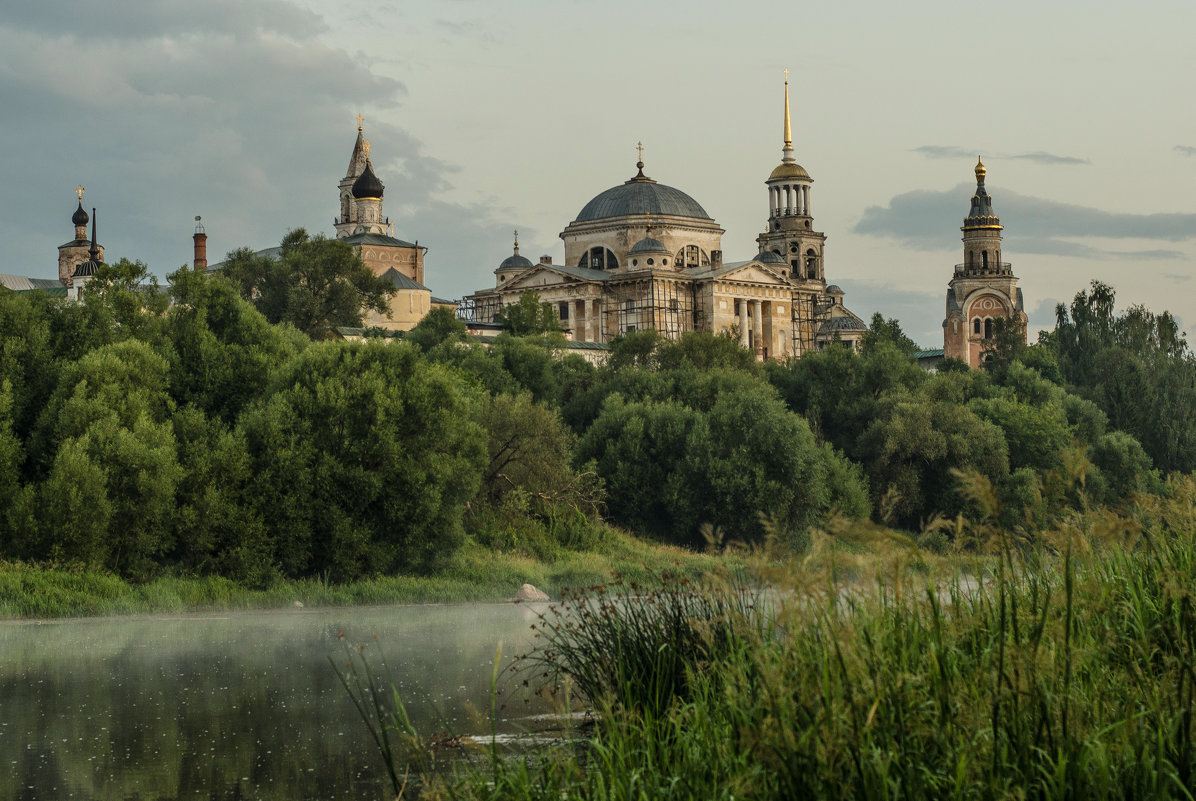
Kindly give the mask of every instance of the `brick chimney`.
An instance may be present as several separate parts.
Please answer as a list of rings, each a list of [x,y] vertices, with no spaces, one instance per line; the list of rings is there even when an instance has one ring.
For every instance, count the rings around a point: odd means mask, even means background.
[[[195,232],[193,236],[194,246],[193,268],[196,272],[206,270],[207,266],[206,248],[207,236],[203,225],[201,221],[201,217],[197,215],[195,218],[196,223]]]

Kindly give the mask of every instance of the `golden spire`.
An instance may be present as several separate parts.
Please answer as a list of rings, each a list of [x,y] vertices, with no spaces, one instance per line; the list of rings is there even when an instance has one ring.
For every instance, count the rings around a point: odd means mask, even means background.
[[[785,78],[784,85],[784,142],[782,163],[795,163],[795,159],[793,155],[792,136],[789,95],[788,88],[788,76],[789,72],[787,68],[784,71]]]
[[[362,131],[363,116],[359,113],[356,117],[359,132]]]
[[[978,183],[983,184],[985,179],[987,170],[986,169],[982,162],[981,157],[978,156],[978,160],[975,169],[975,173]]]
[[[84,188],[81,184],[77,186],[76,193],[80,203],[84,193]]]

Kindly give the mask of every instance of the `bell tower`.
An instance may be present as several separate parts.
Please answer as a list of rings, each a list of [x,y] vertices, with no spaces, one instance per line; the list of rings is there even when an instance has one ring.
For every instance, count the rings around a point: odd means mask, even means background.
[[[961,359],[974,368],[980,366],[993,333],[993,321],[998,317],[1012,317],[1019,321],[1025,339],[1027,319],[1021,291],[1010,264],[1002,261],[1001,243],[1003,227],[992,206],[992,200],[985,187],[987,169],[979,158],[975,170],[977,186],[962,228],[963,262],[956,265],[947,293],[944,328],[944,356]]]
[[[767,178],[769,213],[766,231],[756,238],[761,252],[773,252],[787,264],[786,274],[795,284],[813,283],[817,286],[825,285],[823,256],[826,237],[824,233],[813,230],[812,202],[811,193],[813,180],[807,171],[797,163],[794,154],[790,109],[788,70],[786,72],[784,91],[784,116],[782,161]]]

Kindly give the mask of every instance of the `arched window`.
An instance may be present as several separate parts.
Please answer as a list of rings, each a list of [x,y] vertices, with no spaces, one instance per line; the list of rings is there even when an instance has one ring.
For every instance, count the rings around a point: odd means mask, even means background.
[[[699,267],[710,267],[709,254],[696,245],[688,245],[678,250],[674,257],[674,266],[679,269],[687,269]]]
[[[992,337],[992,326],[993,322],[992,318],[986,318],[984,321],[984,338],[988,339]]]
[[[815,250],[811,248],[806,251],[806,260],[807,278],[814,279],[818,279],[818,274],[817,255]]]
[[[982,268],[986,270],[988,269],[989,265],[988,253],[987,250],[983,250],[981,256],[982,254]]]
[[[977,335],[981,334],[982,329],[981,328],[982,324],[980,318],[976,317],[973,322],[973,334]]]
[[[578,267],[602,270],[610,270],[617,269],[619,265],[613,253],[608,249],[601,246],[595,246],[582,255],[578,263]]]
[[[969,250],[967,254],[967,266],[971,267],[975,265],[975,255],[974,251]]]

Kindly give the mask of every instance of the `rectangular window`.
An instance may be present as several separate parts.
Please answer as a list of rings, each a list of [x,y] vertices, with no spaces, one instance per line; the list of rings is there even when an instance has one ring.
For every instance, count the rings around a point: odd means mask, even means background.
[[[569,320],[569,304],[567,301],[559,302],[559,319],[564,320]]]

